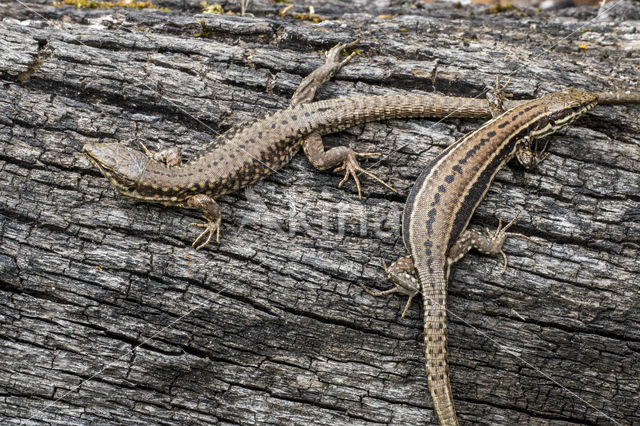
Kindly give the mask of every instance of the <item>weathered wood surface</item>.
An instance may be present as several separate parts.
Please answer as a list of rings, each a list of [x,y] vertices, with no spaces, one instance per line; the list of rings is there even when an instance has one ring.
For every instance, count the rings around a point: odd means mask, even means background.
[[[254,17],[196,15],[199,1],[162,3],[174,12],[54,8],[46,1],[19,3],[2,10],[5,18],[0,24],[0,321],[0,420],[33,423],[147,422],[160,423],[433,423],[423,363],[421,310],[416,303],[401,320],[404,297],[372,298],[358,284],[387,288],[380,263],[405,254],[398,228],[405,195],[422,168],[448,144],[481,124],[476,120],[399,120],[362,126],[328,139],[361,150],[382,150],[385,158],[371,168],[401,191],[397,195],[364,178],[366,198],[359,202],[352,183],[336,189],[340,176],[315,171],[302,154],[276,174],[243,192],[223,198],[222,244],[197,252],[189,245],[199,232],[188,223],[199,220],[197,213],[134,202],[118,194],[79,152],[83,143],[99,141],[142,142],[155,149],[178,143],[189,156],[216,134],[241,121],[284,107],[300,79],[323,61],[320,51],[360,36],[359,56],[318,93],[318,98],[434,90],[453,95],[477,95],[498,76],[512,76],[510,91],[524,98],[569,86],[588,89],[639,88],[640,40],[637,21],[595,19],[596,9],[567,10],[553,15],[524,11],[485,15],[484,10],[420,4],[366,12],[366,7],[314,4],[329,20],[316,24],[273,14],[283,6],[252,2]],[[601,107],[552,140],[551,155],[534,173],[507,166],[477,212],[472,226],[492,226],[522,210],[516,229],[545,243],[543,248],[521,240],[508,240],[509,267],[503,275],[501,260],[471,254],[455,267],[449,287],[451,376],[459,417],[468,424],[638,424],[640,415],[640,107]],[[640,6],[628,2],[625,11],[638,17]],[[194,37],[201,29],[198,19],[205,23],[209,38]]]

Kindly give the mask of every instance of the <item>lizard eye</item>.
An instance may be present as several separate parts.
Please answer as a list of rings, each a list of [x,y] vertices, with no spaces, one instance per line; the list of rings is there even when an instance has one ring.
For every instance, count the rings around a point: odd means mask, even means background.
[[[116,143],[102,143],[98,144],[88,144],[83,147],[83,153],[100,171],[107,178],[118,188],[128,190],[135,187],[146,166],[148,159],[145,154],[141,152]]]

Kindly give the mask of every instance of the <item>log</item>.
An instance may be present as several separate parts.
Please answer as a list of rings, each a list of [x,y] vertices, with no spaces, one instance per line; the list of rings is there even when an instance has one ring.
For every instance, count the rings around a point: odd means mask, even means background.
[[[301,79],[324,61],[322,53],[337,43],[360,38],[356,58],[317,94],[317,99],[392,93],[436,92],[458,96],[480,96],[499,76],[516,99],[527,99],[567,87],[595,90],[638,89],[640,78],[640,35],[637,31],[638,2],[610,3],[608,14],[588,7],[543,13],[532,9],[500,10],[439,4],[390,2],[376,9],[335,1],[313,1],[320,23],[309,19],[307,7],[295,6],[281,16],[282,4],[251,1],[247,15],[240,17],[238,1],[221,4],[237,14],[200,14],[199,1],[166,0],[158,4],[170,10],[55,7],[45,0],[19,2],[4,10],[0,28],[0,316],[0,420],[31,423],[184,423],[433,424],[435,420],[424,370],[421,308],[417,302],[402,320],[403,297],[374,298],[363,291],[361,283],[378,290],[389,288],[381,264],[406,254],[399,231],[404,199],[421,170],[445,147],[482,124],[482,119],[417,119],[370,123],[324,139],[330,144],[383,153],[383,158],[366,165],[400,191],[397,195],[364,177],[364,199],[359,201],[353,181],[338,189],[340,175],[316,171],[301,154],[283,169],[244,191],[220,198],[223,213],[222,242],[197,252],[190,246],[199,231],[188,224],[201,220],[197,212],[135,202],[119,194],[80,153],[87,142],[118,142],[158,149],[178,144],[188,159],[216,135],[244,121],[284,107]],[[459,417],[463,424],[636,424],[640,422],[640,112],[638,106],[601,106],[550,140],[551,156],[532,173],[511,165],[502,170],[470,225],[481,230],[522,211],[514,229],[544,243],[542,247],[520,239],[507,240],[508,269],[502,274],[502,260],[471,253],[454,267],[449,285],[449,355],[452,385]]]

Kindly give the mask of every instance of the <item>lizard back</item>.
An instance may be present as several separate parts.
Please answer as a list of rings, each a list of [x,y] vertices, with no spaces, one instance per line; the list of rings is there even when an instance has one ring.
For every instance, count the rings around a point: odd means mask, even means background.
[[[299,105],[293,108],[278,111],[263,118],[234,127],[208,145],[194,160],[181,166],[167,167],[160,162],[149,161],[137,184],[138,198],[153,201],[177,202],[195,193],[205,193],[216,197],[240,189],[261,179],[285,165],[300,148],[303,138],[312,133],[326,134],[340,131],[367,122],[398,118],[439,116],[443,114],[466,117],[471,116],[483,117],[487,113],[486,108],[460,98],[426,95],[384,95],[334,99]]]
[[[437,157],[418,178],[408,197],[403,215],[403,240],[412,257],[419,280],[423,297],[424,321],[424,343],[428,381],[435,409],[442,425],[457,425],[457,421],[449,378],[447,354],[446,289],[451,263],[457,260],[448,258],[448,251],[465,230],[476,208],[486,194],[498,171],[515,155],[519,145],[528,138],[539,138],[568,124],[579,115],[595,105],[596,99],[592,94],[570,89],[526,102],[502,114],[453,144]]]

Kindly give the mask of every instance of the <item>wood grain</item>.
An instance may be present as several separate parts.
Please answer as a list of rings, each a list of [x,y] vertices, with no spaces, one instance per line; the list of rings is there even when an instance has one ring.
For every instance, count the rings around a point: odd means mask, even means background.
[[[399,196],[364,178],[366,199],[359,201],[353,183],[336,189],[341,176],[317,172],[301,154],[279,172],[239,194],[223,197],[222,244],[197,252],[189,245],[198,232],[188,224],[199,219],[196,213],[134,202],[118,194],[79,152],[85,142],[145,143],[152,150],[178,144],[188,158],[216,134],[242,121],[285,107],[299,80],[323,62],[321,51],[360,36],[359,55],[317,94],[319,98],[422,91],[475,97],[498,77],[512,79],[508,90],[520,99],[571,86],[591,90],[639,89],[640,53],[636,21],[595,20],[595,7],[541,14],[527,9],[487,15],[482,8],[418,3],[411,7],[392,4],[372,10],[339,2],[313,2],[316,13],[328,19],[318,24],[276,14],[284,6],[252,1],[252,16],[198,15],[200,2],[164,1],[171,11],[56,8],[45,1],[14,4],[0,23],[0,319],[0,419],[13,422],[110,423],[308,423],[313,424],[434,423],[423,365],[421,313],[417,304],[401,320],[402,297],[372,298],[358,284],[387,289],[381,265],[405,254],[398,227],[405,197],[417,175],[444,147],[481,124],[478,120],[397,120],[358,127],[327,139],[363,151],[382,151],[385,158],[371,168],[401,191]],[[472,227],[492,226],[522,210],[516,230],[546,243],[542,248],[520,240],[508,240],[509,269],[502,275],[502,261],[472,254],[455,266],[449,286],[451,379],[460,421],[467,424],[636,424],[640,420],[640,107],[600,107],[551,140],[551,155],[534,173],[507,166],[474,217]],[[624,5],[638,13],[639,4]]]

